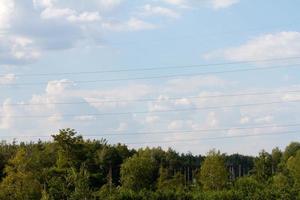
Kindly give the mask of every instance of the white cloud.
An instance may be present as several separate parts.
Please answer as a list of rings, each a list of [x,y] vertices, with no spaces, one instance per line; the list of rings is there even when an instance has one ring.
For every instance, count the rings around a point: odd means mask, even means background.
[[[254,120],[256,123],[270,123],[274,120],[274,116],[268,115],[266,116],[260,117]]]
[[[14,83],[16,80],[16,75],[14,74],[7,74],[3,75],[0,75],[0,85],[5,85]]]
[[[188,4],[189,0],[161,0],[164,1],[166,3],[177,6],[183,8],[187,8],[188,6]]]
[[[77,13],[76,11],[69,8],[60,8],[48,7],[41,13],[41,17],[44,19],[61,19],[59,18],[65,19],[71,22],[92,22],[99,21],[101,18],[98,12],[87,12]]]
[[[151,30],[157,28],[157,26],[153,24],[149,23],[137,18],[133,17],[127,21],[123,22],[117,21],[106,21],[102,23],[102,27],[105,29],[115,31],[136,31],[147,30]]]
[[[300,94],[294,93],[296,94],[289,93],[291,94],[283,94],[283,95],[282,99],[286,101],[296,101],[300,100]]]
[[[49,118],[48,116],[48,121],[51,122],[58,122],[62,120],[63,120],[63,116],[61,114],[57,113],[56,114],[52,114]]]
[[[246,124],[250,122],[250,118],[246,116],[243,116],[240,120],[240,124]]]
[[[2,105],[2,107],[0,107],[1,114],[0,123],[0,129],[8,129],[12,126],[13,120],[12,121],[12,116],[14,112],[13,111],[12,106],[10,106],[11,102],[11,100],[10,99],[6,99]]]
[[[129,100],[135,100],[139,99],[144,96],[148,95],[152,89],[152,88],[147,85],[135,84],[136,85],[131,85],[104,90],[99,90],[82,92],[78,94],[80,96],[93,107],[99,110],[105,110],[109,109],[125,107],[133,103]],[[117,101],[119,100],[126,100],[124,101]]]
[[[115,8],[119,6],[124,1],[122,0],[96,0],[98,4],[101,7],[99,8],[104,8],[106,10],[110,10]]]
[[[217,127],[219,123],[219,121],[217,117],[217,114],[214,112],[209,112],[206,119],[206,125],[209,127]]]
[[[256,59],[266,59],[279,58],[286,57],[299,56],[300,48],[300,32],[284,31],[286,32],[282,32],[271,34],[262,35],[250,40],[241,46],[229,48],[209,53],[204,55],[205,58],[209,59],[221,57],[232,61],[240,61]]]
[[[124,122],[120,122],[119,127],[115,130],[119,132],[126,131],[128,128],[128,124]]]
[[[41,54],[41,53],[36,46],[36,45],[32,39],[27,37],[21,36],[10,36],[8,37],[0,36],[0,63],[17,63],[21,62],[24,63],[31,62],[39,58]]]
[[[175,105],[192,105],[192,101],[190,99],[186,98],[183,98],[175,100]]]
[[[46,91],[48,95],[59,95],[63,93],[66,89],[71,88],[75,86],[75,83],[72,81],[65,79],[61,79],[63,80],[59,80],[49,81],[46,88]]]
[[[15,4],[14,0],[0,0],[0,30],[3,29],[9,28],[10,26],[10,20],[12,16],[14,13]]]
[[[164,2],[173,5],[177,6],[180,8],[192,8],[197,6],[201,6],[204,4],[208,4],[209,6],[210,7],[216,10],[227,8],[233,5],[238,3],[241,0],[201,0],[203,1],[195,0],[161,0]]]
[[[214,10],[215,8],[216,10],[226,8],[231,6],[239,2],[239,0],[210,0],[211,2],[211,4]]]
[[[92,121],[96,120],[96,117],[95,116],[87,115],[83,115],[81,116],[76,116],[74,119],[78,121]]]
[[[146,116],[145,121],[146,123],[151,124],[155,123],[159,121],[160,117],[153,115],[148,115],[150,116]]]
[[[168,8],[158,6],[154,6],[149,4],[145,4],[147,5],[144,5],[140,13],[143,16],[163,16],[173,18],[179,18],[180,16],[180,14],[173,10]]]
[[[72,15],[67,18],[69,21],[74,22],[93,22],[101,20],[101,18],[98,12],[84,12],[77,15]]]
[[[15,58],[19,60],[32,60],[36,59],[40,57],[40,52],[32,47],[34,46],[34,42],[32,39],[24,37],[15,37],[17,38],[13,38],[11,52],[14,57]]]
[[[69,8],[59,8],[49,7],[44,10],[43,10],[41,14],[41,18],[46,19],[51,19],[64,18],[68,18],[68,17],[76,14],[77,13],[73,10]]]
[[[148,30],[155,29],[156,27],[155,25],[144,21],[137,18],[132,18],[126,23],[127,25],[129,30],[135,30],[133,31],[144,30]]]
[[[53,5],[53,0],[33,0],[33,4],[35,8],[43,8],[52,7]]]
[[[193,77],[183,78],[179,78],[170,80],[167,82],[167,86],[165,89],[169,92],[181,92],[188,93],[197,90],[202,90],[200,89],[211,87],[211,88],[216,87],[223,87],[231,84],[230,82],[220,78],[216,76],[195,76]]]

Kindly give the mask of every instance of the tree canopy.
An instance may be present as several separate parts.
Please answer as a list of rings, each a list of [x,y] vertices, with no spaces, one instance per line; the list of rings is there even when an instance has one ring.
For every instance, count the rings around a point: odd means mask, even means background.
[[[71,129],[63,129],[53,136],[53,142],[9,143],[4,142],[0,143],[0,200],[95,200],[110,199],[119,200],[123,199],[130,200],[207,200],[218,199],[253,200],[275,199],[295,200],[300,199],[300,144],[295,141],[282,150],[275,148],[269,153],[263,150],[255,157],[236,154],[230,155],[223,154],[216,150],[211,150],[206,156],[196,155],[189,153],[181,154],[171,149],[165,150],[158,148],[131,149],[122,144],[110,145],[105,139],[97,140],[86,140]]]

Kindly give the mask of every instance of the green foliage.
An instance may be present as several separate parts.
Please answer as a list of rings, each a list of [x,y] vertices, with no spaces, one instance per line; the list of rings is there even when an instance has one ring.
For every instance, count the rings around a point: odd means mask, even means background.
[[[272,173],[272,158],[270,154],[264,151],[261,151],[259,154],[259,158],[258,156],[255,160],[254,167],[255,178],[259,181],[265,182],[266,181],[271,177]]]
[[[273,149],[272,152],[271,156],[272,158],[272,173],[277,173],[279,171],[280,165],[281,162],[283,158],[283,154],[281,150],[277,147]]]
[[[36,178],[33,172],[30,171],[30,158],[28,152],[24,148],[20,148],[14,157],[8,161],[8,164],[5,169],[6,176],[1,183],[0,188],[0,199],[15,200],[24,200],[39,199],[41,196],[41,186],[39,182]]]
[[[225,165],[225,159],[223,155],[221,155],[219,151],[217,153],[214,149],[208,153],[208,154],[203,163],[200,170],[200,181],[203,186],[204,191],[205,190],[221,190],[225,188],[227,184],[228,180],[228,172]]]
[[[156,161],[154,159],[152,155],[152,151],[149,149],[144,150],[146,151],[140,151],[136,154],[124,162],[121,167],[121,183],[124,188],[127,188],[136,191],[143,189],[153,189],[155,185],[155,183],[158,173],[158,165]]]
[[[263,188],[263,185],[256,180],[255,178],[251,177],[242,177],[237,180],[234,185],[234,189],[238,192],[239,192],[243,199],[247,200],[251,200],[260,199],[261,192]]]
[[[300,143],[295,142],[286,147],[284,152],[277,148],[273,149],[271,155],[263,150],[257,158],[236,154],[228,156],[214,150],[209,152],[205,159],[201,155],[195,156],[190,153],[180,154],[170,148],[166,151],[160,148],[133,150],[128,149],[126,145],[119,144],[115,145],[109,145],[106,140],[85,140],[72,129],[61,129],[58,134],[53,136],[54,142],[20,143],[8,144],[4,142],[0,143],[0,200],[124,200],[264,200],[295,200],[300,199]]]
[[[284,161],[287,161],[290,157],[295,156],[298,150],[300,150],[300,143],[298,142],[293,142],[289,144],[286,148],[284,152],[283,157]]]
[[[161,167],[159,171],[159,177],[157,183],[157,190],[164,191],[176,192],[177,191],[184,190],[184,175],[178,172],[173,176],[169,174],[167,169]]]
[[[287,162],[287,167],[290,172],[292,175],[294,181],[295,187],[296,188],[298,188],[300,192],[300,188],[300,158],[300,151],[299,149],[295,155],[290,157]]]

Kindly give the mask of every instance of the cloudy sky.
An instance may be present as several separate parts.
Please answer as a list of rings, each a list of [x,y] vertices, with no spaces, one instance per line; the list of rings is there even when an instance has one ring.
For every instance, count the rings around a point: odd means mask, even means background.
[[[300,140],[300,25],[299,2],[290,0],[135,0],[0,0],[0,138],[9,141],[15,138],[19,141],[46,140],[60,129],[70,127],[75,129],[87,138],[107,138],[110,143],[122,142],[132,147],[156,146],[171,147],[181,152],[204,153],[213,147],[228,153],[238,152],[248,154],[255,154],[262,149],[269,150],[276,146],[283,147],[292,141]]]

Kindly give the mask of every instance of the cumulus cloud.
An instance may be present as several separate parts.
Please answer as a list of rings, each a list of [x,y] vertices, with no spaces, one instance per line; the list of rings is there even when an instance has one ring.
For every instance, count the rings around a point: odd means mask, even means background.
[[[115,8],[119,6],[124,1],[122,0],[96,0],[96,1],[100,7],[105,9],[106,10],[110,10]]]
[[[74,119],[78,121],[92,121],[96,120],[96,117],[95,116],[87,115],[83,115],[81,116],[75,116]]]
[[[123,22],[121,21],[109,21],[103,22],[102,26],[103,26],[104,29],[116,31],[134,31],[149,30],[156,29],[157,27],[157,26],[153,24],[142,20],[135,17],[131,17],[128,21]]]
[[[0,123],[0,129],[9,129],[12,125],[13,121],[12,116],[14,112],[13,113],[13,109],[11,105],[10,107],[11,101],[10,99],[7,99],[3,102],[2,107],[0,107],[1,114]]]
[[[132,31],[151,30],[157,28],[157,25],[145,21],[135,17],[130,12],[127,19],[111,16],[110,10],[121,4],[123,0],[93,0],[87,4],[84,0],[82,3],[68,1],[46,0],[18,1],[9,0],[0,0],[0,64],[10,65],[23,64],[27,64],[38,60],[42,54],[46,54],[51,50],[57,51],[79,47],[94,46],[99,46],[102,40],[102,33],[110,31]],[[24,24],[25,19],[30,21]],[[17,7],[18,12],[14,12]],[[105,9],[107,13],[103,13]]]
[[[167,82],[167,86],[165,89],[169,92],[175,93],[177,92],[181,92],[188,93],[196,90],[200,90],[203,88],[223,87],[227,85],[232,85],[232,83],[231,82],[220,78],[216,76],[194,76],[196,77],[183,78],[179,78],[170,80]]]
[[[152,88],[152,87],[145,85],[141,85],[138,84],[134,85],[129,85],[127,86],[104,90],[96,90],[92,91],[80,92],[78,95],[83,97],[86,102],[93,107],[97,109],[102,111],[103,110],[126,107],[132,103],[131,99],[132,100],[136,100],[141,98],[147,95],[151,92]],[[119,101],[119,100],[123,100],[124,101]]]
[[[201,1],[193,0],[162,0],[163,2],[180,7],[181,8],[189,8],[196,7],[200,5],[207,4],[212,8],[216,10],[227,8],[239,2],[239,0],[205,0]]]
[[[212,83],[200,89],[195,87],[187,93],[181,93],[181,94],[170,92],[176,90],[177,84],[171,91],[169,81],[163,82],[158,86],[133,84],[120,87],[113,87],[106,89],[78,89],[74,88],[74,82],[69,80],[53,80],[48,83],[45,92],[38,94],[32,96],[28,103],[37,104],[41,105],[18,107],[13,111],[8,102],[4,106],[0,107],[0,113],[4,112],[4,107],[8,113],[6,121],[1,120],[2,124],[1,127],[7,127],[11,128],[12,118],[11,116],[16,115],[28,116],[33,115],[42,115],[49,118],[35,119],[32,127],[27,127],[28,130],[45,130],[64,127],[73,127],[79,130],[83,127],[92,134],[97,134],[93,130],[129,131],[132,132],[152,131],[157,132],[167,130],[172,130],[172,133],[163,135],[149,135],[149,141],[177,140],[179,144],[181,139],[189,139],[205,137],[217,137],[229,135],[250,134],[256,134],[280,131],[279,129],[251,129],[239,130],[234,127],[248,126],[259,126],[267,124],[278,124],[291,123],[299,120],[298,114],[300,110],[295,105],[294,107],[273,105],[266,105],[251,107],[244,107],[222,108],[222,106],[263,102],[279,101],[285,98],[290,99],[296,98],[283,92],[273,95],[257,96],[259,95],[221,97],[215,98],[213,96],[230,93],[221,85]],[[97,117],[92,114],[128,112],[134,112],[136,111],[146,111],[142,114],[118,115],[102,115],[100,120],[95,121]],[[17,129],[23,130],[27,125],[21,119],[13,119],[14,124],[18,123]],[[55,105],[50,103],[57,102],[86,102],[73,105]],[[158,112],[164,110],[187,109],[192,108],[186,112]],[[218,129],[220,128],[233,128],[229,131],[200,131],[210,129]],[[197,140],[189,150],[200,151],[192,147],[197,147],[201,144],[201,140]],[[267,89],[271,92],[290,90],[292,88],[281,88],[279,89]],[[155,99],[144,102],[129,101],[139,99]],[[103,101],[112,101],[115,100],[124,100],[114,104],[111,102],[96,103]],[[63,116],[66,114],[75,114],[76,116],[69,118]],[[200,109],[215,106],[221,108],[211,109]],[[187,134],[177,130],[181,130],[192,131]],[[249,93],[261,91],[253,88]],[[137,136],[142,137],[141,140],[146,140],[145,135]],[[236,93],[245,93],[245,91],[238,91],[236,88]],[[188,98],[191,96],[197,96],[198,93],[199,98]],[[178,99],[170,98],[177,96],[183,97]],[[210,86],[214,90],[207,90]],[[283,128],[284,132],[289,128]],[[18,114],[11,114],[14,112]]]
[[[239,0],[210,0],[211,2],[212,7],[217,10],[220,9],[226,8],[231,6],[239,2]]]
[[[39,8],[43,8],[52,7],[53,5],[53,0],[33,0],[33,4],[36,9]]]
[[[300,48],[300,32],[284,31],[285,32],[280,32],[272,34],[267,34],[256,37],[239,46],[216,51],[205,54],[204,57],[207,59],[222,58],[233,61],[240,61],[256,59],[269,59],[286,57],[299,56]]]
[[[47,94],[51,95],[60,94],[66,90],[67,89],[71,88],[75,86],[75,83],[72,81],[65,79],[61,79],[63,80],[59,80],[49,81],[47,85],[46,90]]]
[[[163,16],[171,18],[179,18],[180,16],[180,14],[175,11],[171,9],[159,6],[155,6],[148,4],[145,4],[140,12],[140,15],[145,16]]]
[[[0,64],[5,64],[10,63],[14,64],[23,63],[29,63],[39,58],[41,54],[40,50],[37,47],[35,43],[31,38],[20,36],[7,36],[9,37],[0,36]]]
[[[3,75],[0,75],[0,85],[4,85],[11,84],[15,82],[17,78],[15,74],[7,74]]]
[[[161,0],[164,2],[168,4],[174,5],[182,8],[187,8],[189,4],[189,0]]]
[[[14,0],[0,0],[0,32],[1,30],[1,29],[5,29],[10,27],[10,19],[11,19],[14,12],[15,4]]]
[[[101,18],[99,13],[97,12],[85,12],[79,13],[69,8],[58,8],[48,7],[50,8],[46,8],[41,14],[41,18],[46,19],[59,19],[61,18],[71,22],[83,22],[81,23],[88,22],[92,22],[99,21]]]
[[[240,123],[241,124],[245,124],[249,123],[251,119],[247,116],[243,116],[242,118],[241,116]]]

